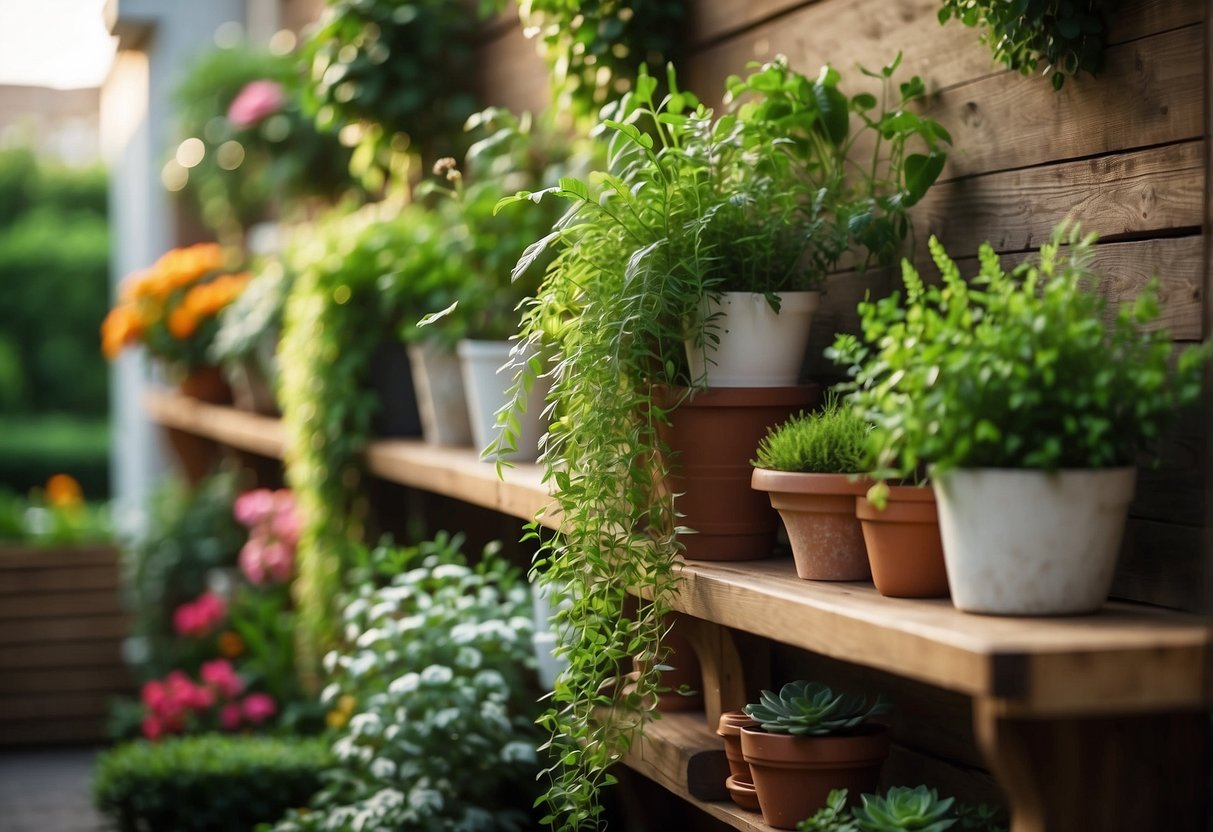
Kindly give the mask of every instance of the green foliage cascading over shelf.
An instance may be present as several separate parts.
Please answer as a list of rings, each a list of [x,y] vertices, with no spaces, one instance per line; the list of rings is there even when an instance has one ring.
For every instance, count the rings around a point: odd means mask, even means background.
[[[1067,76],[1076,76],[1083,72],[1095,75],[1102,71],[1107,38],[1107,25],[1103,9],[1106,0],[945,0],[938,16],[942,24],[954,18],[971,27],[983,27],[981,41],[991,47],[996,59],[1027,76],[1037,71],[1049,78],[1054,89],[1061,89]]]

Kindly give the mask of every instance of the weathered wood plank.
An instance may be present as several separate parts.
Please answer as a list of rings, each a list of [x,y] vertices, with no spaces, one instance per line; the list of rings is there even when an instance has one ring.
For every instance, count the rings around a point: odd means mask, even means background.
[[[17,618],[9,620],[0,619],[0,644],[35,644],[121,637],[126,636],[129,630],[129,623],[125,614],[110,613],[98,615],[63,616],[36,620]]]
[[[100,714],[92,717],[57,717],[19,722],[0,722],[0,746],[39,745],[93,743],[107,739],[104,716]]]
[[[102,545],[61,548],[44,548],[4,544],[0,548],[0,576],[6,570],[89,567],[102,566],[117,568],[119,553],[115,547]]]
[[[73,593],[30,593],[6,598],[0,605],[0,619],[18,620],[27,619],[30,627],[36,626],[33,621],[64,616],[84,616],[120,612],[119,600],[116,592],[103,590],[87,590]]]
[[[0,679],[7,672],[30,668],[91,667],[96,666],[118,666],[123,664],[121,640],[111,639],[42,644],[0,645]]]
[[[1209,574],[1206,534],[1201,527],[1158,522],[1139,518],[1129,518],[1112,590],[1113,597],[1199,613],[1208,613],[1213,607],[1208,596]]]
[[[54,717],[68,718],[75,717],[95,717],[107,714],[110,700],[116,696],[127,692],[127,687],[123,686],[112,691],[63,692],[36,694],[0,695],[0,725],[34,719]]]
[[[1059,159],[1077,158],[1198,138],[1203,135],[1203,27],[1194,25],[1108,49],[1106,72],[1097,79],[1067,85],[1058,93],[1045,83],[1032,83],[1007,72],[943,90],[928,112],[951,131],[955,144],[942,178],[946,179],[1042,164]]]
[[[16,570],[6,570],[0,573],[0,597],[31,592],[75,591],[84,590],[117,590],[120,585],[119,575],[115,566],[83,566],[71,568],[39,568]]]
[[[132,687],[131,675],[126,667],[119,665],[16,670],[6,672],[0,686],[0,695],[53,694],[62,692],[115,691]]]

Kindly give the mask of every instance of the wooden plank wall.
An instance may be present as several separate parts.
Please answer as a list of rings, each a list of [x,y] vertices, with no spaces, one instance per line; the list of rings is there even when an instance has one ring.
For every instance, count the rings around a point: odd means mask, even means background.
[[[83,548],[69,551],[0,549],[0,747],[13,745],[98,742],[106,737],[105,727],[110,699],[133,692],[133,681],[121,655],[121,643],[127,632],[127,619],[119,600],[119,555],[114,548]]]
[[[951,131],[956,143],[939,184],[915,211],[915,261],[924,261],[926,237],[936,234],[956,258],[970,258],[986,239],[1011,263],[1038,247],[1057,221],[1070,214],[1101,235],[1098,260],[1106,275],[1105,290],[1115,299],[1132,297],[1152,275],[1161,279],[1163,321],[1179,343],[1200,341],[1205,335],[1203,310],[1208,292],[1204,237],[1206,149],[1205,3],[1200,0],[1122,0],[1113,14],[1106,70],[1098,79],[1069,80],[1059,94],[1041,79],[1022,77],[997,66],[975,32],[957,23],[938,24],[939,0],[692,0],[689,55],[680,72],[683,83],[710,103],[718,103],[726,76],[743,72],[747,63],[786,53],[793,66],[810,75],[825,61],[842,71],[848,91],[864,86],[856,65],[878,68],[902,50],[904,75],[921,74],[933,96],[928,111]],[[1207,610],[1208,571],[1203,550],[1207,413],[1191,414],[1165,445],[1160,467],[1143,467],[1115,590],[1119,596],[1188,610]],[[491,27],[482,50],[485,100],[517,109],[540,109],[547,103],[544,67],[516,24]],[[893,288],[895,275],[888,271],[832,276],[806,364],[808,375],[827,376],[835,372],[819,354],[836,332],[856,328],[855,304],[868,291],[881,294]]]

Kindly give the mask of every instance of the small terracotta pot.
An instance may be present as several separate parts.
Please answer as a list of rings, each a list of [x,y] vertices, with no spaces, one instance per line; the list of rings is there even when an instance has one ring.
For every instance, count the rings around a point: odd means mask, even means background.
[[[934,493],[932,487],[890,486],[888,502],[883,510],[876,509],[862,494],[856,498],[855,510],[866,542],[873,580],[878,591],[884,596],[912,598],[947,597],[949,589]]]
[[[760,728],[741,728],[741,740],[744,759],[750,766],[764,821],[773,828],[790,829],[825,805],[832,789],[848,789],[848,802],[858,802],[860,794],[875,792],[881,767],[889,752],[888,728],[878,724],[869,724],[848,735],[814,737],[767,733]]]
[[[743,727],[753,727],[758,725],[757,721],[750,717],[743,711],[728,711],[722,713],[719,720],[717,734],[723,738],[725,745],[725,754],[728,761],[730,773],[733,777],[752,785],[752,776],[748,765],[742,755],[740,734]]]
[[[756,790],[753,783],[731,775],[725,781],[726,788],[735,804],[748,811],[759,812],[760,806]]]
[[[186,396],[205,402],[216,404],[228,404],[232,402],[232,394],[231,390],[218,366],[210,365],[191,370],[179,383],[179,389]]]
[[[714,560],[754,560],[772,556],[777,519],[765,496],[750,488],[751,460],[767,430],[798,411],[812,408],[820,401],[820,389],[816,384],[791,387],[769,388],[733,387],[700,391],[681,403],[670,415],[670,424],[661,426],[661,435],[675,456],[667,487],[677,494],[675,506],[683,516],[679,522],[696,533],[680,536],[687,559]],[[666,391],[659,396],[661,403],[669,407],[681,399],[685,391]]]
[[[855,515],[855,498],[867,490],[870,482],[844,474],[799,473],[756,468],[752,473],[751,485],[755,490],[768,492],[771,505],[779,512],[789,537],[798,576],[803,579],[831,581],[858,581],[870,578],[868,558],[860,525]]]

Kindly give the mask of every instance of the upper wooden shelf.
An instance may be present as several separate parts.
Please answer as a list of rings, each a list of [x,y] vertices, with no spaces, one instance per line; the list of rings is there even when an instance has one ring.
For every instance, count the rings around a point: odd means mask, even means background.
[[[674,604],[678,611],[797,647],[986,699],[1005,716],[1074,716],[1207,707],[1211,630],[1203,619],[1137,605],[1109,604],[1098,615],[1066,618],[1017,618],[977,616],[960,612],[948,602],[884,598],[870,584],[810,582],[798,579],[789,559],[721,563],[687,562]],[[522,465],[505,470],[504,480],[472,450],[433,447],[416,440],[381,440],[370,444],[366,458],[372,473],[389,480],[443,494],[527,520],[550,502],[538,465]],[[153,392],[145,398],[146,409],[157,422],[256,453],[281,457],[284,438],[277,420],[193,401],[171,392]],[[543,523],[554,527],[555,517],[547,516]]]
[[[530,520],[551,502],[541,482],[542,468],[533,464],[519,464],[503,470],[503,478],[499,478],[494,464],[480,460],[474,449],[431,446],[417,439],[383,439],[370,442],[366,452],[367,469],[374,475],[388,481],[423,489],[524,519]],[[161,425],[211,439],[228,446],[270,457],[282,458],[285,444],[284,432],[278,419],[198,401],[169,390],[151,390],[144,395],[144,408],[151,418]],[[555,527],[556,514],[544,518],[544,525]]]

